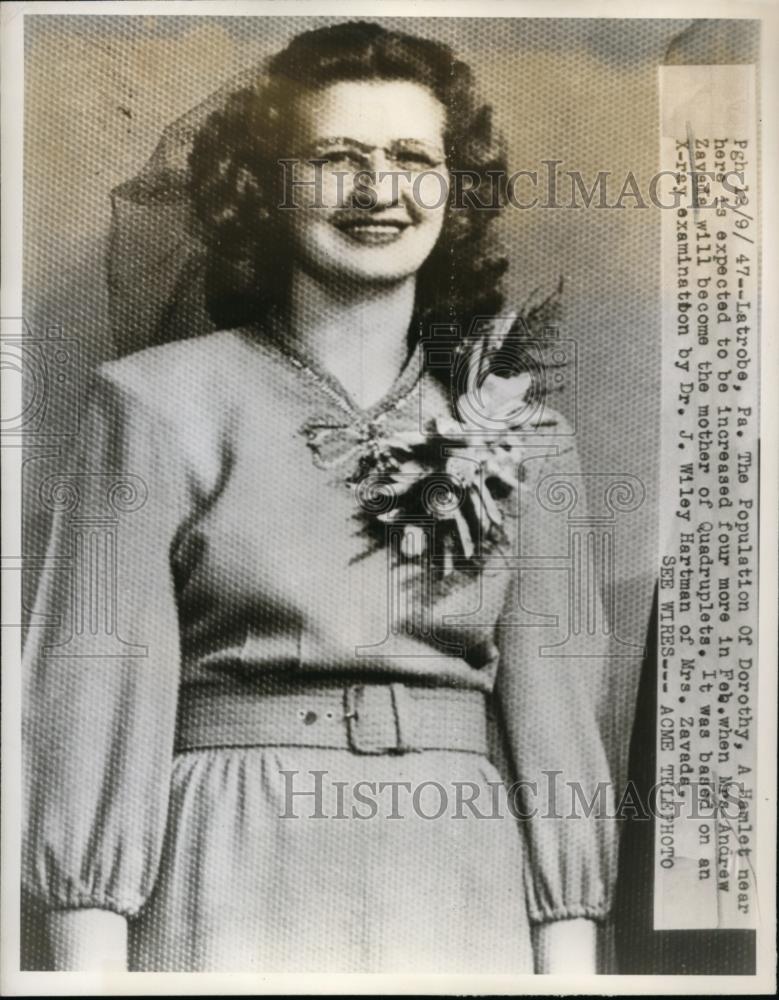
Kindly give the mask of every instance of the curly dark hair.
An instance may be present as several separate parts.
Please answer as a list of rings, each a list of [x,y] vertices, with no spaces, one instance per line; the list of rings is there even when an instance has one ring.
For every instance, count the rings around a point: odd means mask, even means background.
[[[491,108],[476,98],[472,71],[445,44],[388,30],[374,23],[349,22],[301,33],[269,61],[267,72],[256,84],[233,93],[222,108],[211,115],[195,139],[190,158],[190,192],[210,260],[206,282],[207,301],[213,318],[219,326],[234,326],[256,317],[259,310],[284,296],[289,265],[278,215],[272,208],[281,202],[279,159],[288,153],[286,127],[292,102],[303,92],[347,80],[407,80],[426,86],[446,108],[445,149],[450,172],[468,171],[468,198],[458,198],[454,183],[443,229],[435,247],[418,274],[416,301],[417,329],[432,322],[467,325],[473,315],[494,315],[504,303],[499,284],[508,262],[491,240],[490,224],[504,203],[499,181],[506,173],[504,142],[493,126]]]

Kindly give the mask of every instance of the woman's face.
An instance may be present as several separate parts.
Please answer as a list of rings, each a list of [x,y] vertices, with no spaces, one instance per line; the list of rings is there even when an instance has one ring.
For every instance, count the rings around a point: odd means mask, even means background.
[[[288,207],[281,212],[298,266],[325,280],[359,284],[395,283],[415,274],[432,251],[441,231],[448,199],[449,178],[444,153],[445,108],[425,87],[406,81],[337,82],[296,102],[291,127],[293,163],[285,166],[284,202]]]

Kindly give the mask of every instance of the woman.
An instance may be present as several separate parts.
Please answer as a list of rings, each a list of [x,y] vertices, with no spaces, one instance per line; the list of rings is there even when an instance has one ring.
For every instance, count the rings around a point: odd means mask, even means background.
[[[358,22],[302,34],[272,60],[265,80],[232,96],[197,136],[190,161],[192,198],[211,254],[207,286],[212,310],[227,330],[143,351],[99,368],[67,492],[52,492],[57,514],[50,554],[82,569],[44,578],[37,608],[63,623],[54,638],[33,636],[27,651],[26,763],[29,780],[25,884],[47,909],[54,968],[95,968],[115,960],[135,970],[522,972],[594,970],[595,922],[608,915],[616,849],[612,822],[595,814],[563,819],[571,806],[552,792],[556,780],[578,782],[588,799],[609,772],[598,725],[600,660],[554,656],[567,623],[566,525],[542,487],[577,474],[575,451],[563,420],[540,403],[513,347],[516,323],[471,321],[501,312],[501,260],[488,253],[494,179],[504,165],[487,108],[475,102],[469,70],[445,46]],[[500,781],[486,744],[493,712],[523,813],[490,806]],[[84,558],[91,525],[108,512],[116,521],[115,549]],[[106,580],[117,596],[115,621],[99,621]],[[464,201],[455,181],[465,170],[474,193]]]

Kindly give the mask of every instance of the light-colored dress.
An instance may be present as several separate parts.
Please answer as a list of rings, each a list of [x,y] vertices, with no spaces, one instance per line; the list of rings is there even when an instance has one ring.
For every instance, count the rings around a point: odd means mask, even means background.
[[[506,502],[506,539],[480,573],[456,573],[420,611],[417,590],[398,588],[388,549],[369,538],[347,481],[368,426],[388,435],[417,428],[449,407],[439,382],[410,363],[386,398],[369,410],[360,410],[336,383],[287,350],[270,331],[249,329],[217,333],[139,352],[97,370],[71,465],[42,491],[57,514],[36,610],[59,624],[31,630],[25,657],[26,888],[45,908],[104,907],[130,918],[130,966],[138,970],[531,972],[530,923],[608,914],[616,865],[615,823],[594,814],[571,819],[566,782],[578,782],[587,798],[610,774],[599,725],[605,661],[553,655],[569,623],[566,518],[536,500],[536,487],[546,476],[577,473],[576,449],[564,420],[531,444],[518,487]],[[268,677],[347,683],[360,679],[485,692],[494,722],[496,757],[449,749],[373,754],[310,746],[222,746],[176,751],[177,706],[194,690],[251,700]],[[525,781],[520,797],[536,814],[517,820],[497,792],[503,777]],[[354,818],[355,789],[372,782],[375,816]],[[313,790],[320,772],[324,818],[309,815],[315,797],[289,794]],[[379,783],[399,795],[394,812]],[[476,807],[456,806],[464,788]],[[560,801],[548,802],[555,780]]]

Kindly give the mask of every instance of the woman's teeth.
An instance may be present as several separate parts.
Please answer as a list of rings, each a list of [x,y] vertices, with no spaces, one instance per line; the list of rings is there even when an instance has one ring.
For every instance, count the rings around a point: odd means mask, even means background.
[[[381,222],[373,220],[367,221],[352,220],[337,227],[351,238],[364,243],[385,243],[394,241],[404,232],[409,223],[391,221]]]

